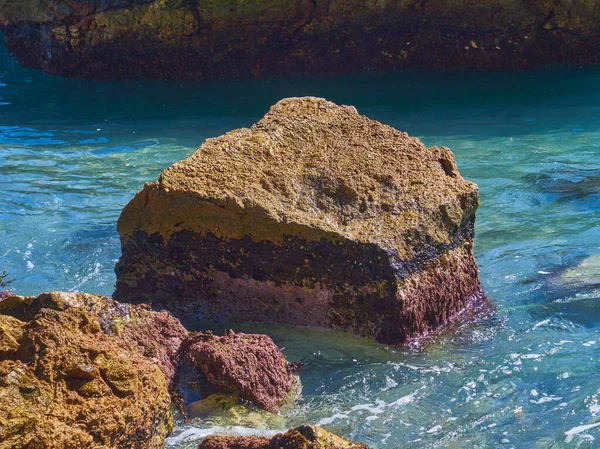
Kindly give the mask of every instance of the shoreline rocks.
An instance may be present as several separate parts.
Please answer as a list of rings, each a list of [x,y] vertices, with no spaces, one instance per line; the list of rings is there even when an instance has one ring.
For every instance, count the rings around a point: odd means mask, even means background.
[[[479,197],[477,186],[461,178],[451,151],[445,148],[427,148],[417,139],[358,114],[353,107],[339,106],[322,99],[308,97],[281,100],[252,129],[238,129],[204,143],[195,154],[165,170],[157,181],[147,184],[124,209],[118,222],[123,254],[116,267],[117,284],[114,296],[119,301],[137,303],[149,301],[154,309],[166,309],[178,316],[195,316],[215,323],[250,322],[274,322],[341,329],[388,343],[397,343],[432,331],[485,302],[473,253],[474,223]]]
[[[52,292],[33,297],[10,295],[0,300],[0,449],[95,447],[131,449],[158,449],[164,447],[164,439],[173,428],[171,410],[175,403],[181,406],[184,399],[176,393],[177,388],[192,389],[197,382],[213,383],[208,401],[191,405],[210,414],[209,419],[219,419],[220,402],[239,412],[247,409],[250,420],[252,409],[236,404],[238,397],[271,412],[289,398],[297,380],[294,374],[296,364],[288,364],[278,348],[268,336],[230,332],[221,337],[208,333],[189,333],[178,320],[167,313],[150,311],[146,306],[122,304],[105,297],[83,293]],[[217,395],[224,391],[237,396]]]
[[[252,436],[246,437],[237,437],[216,435],[207,437],[198,445],[198,449],[370,449],[362,443],[356,443],[328,432],[321,428],[315,426],[305,425],[290,430],[284,433],[275,435],[272,439]]]
[[[141,354],[141,348],[127,338],[127,317],[107,313],[112,307],[107,297],[100,306],[103,311],[93,311],[86,301],[96,297],[92,295],[53,293],[33,298],[11,296],[0,301],[0,340],[2,347],[0,362],[0,449],[98,447],[148,449],[158,449],[164,447],[164,438],[172,430],[171,401],[166,378],[160,368],[160,360],[154,361]],[[118,336],[121,323],[124,337]]]
[[[111,79],[119,78],[204,79],[275,76],[287,74],[351,72],[383,70],[471,68],[501,70],[512,70],[552,64],[594,64],[600,62],[598,21],[600,14],[595,1],[561,2],[557,0],[504,0],[492,1],[470,0],[402,0],[391,2],[323,0],[292,0],[285,3],[266,0],[243,2],[238,0],[169,2],[158,0],[121,0],[64,2],[60,0],[0,0],[0,22],[8,48],[22,65],[41,69],[55,75],[86,78]]]

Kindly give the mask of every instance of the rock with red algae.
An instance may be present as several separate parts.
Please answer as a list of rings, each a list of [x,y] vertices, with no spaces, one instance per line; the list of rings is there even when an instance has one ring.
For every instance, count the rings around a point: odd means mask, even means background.
[[[105,324],[98,314],[80,307],[69,307],[62,310],[40,308],[33,318],[24,321],[0,314],[0,337],[3,347],[0,363],[0,449],[52,448],[57,449],[77,448],[128,449],[158,449],[164,447],[164,438],[172,430],[171,401],[164,374],[155,363],[141,354],[133,344],[105,330]],[[8,301],[17,304],[21,298],[9,297]],[[31,300],[35,310],[36,301]]]
[[[359,114],[354,107],[336,105],[321,98],[288,98],[275,104],[266,116],[249,129],[237,129],[215,139],[208,139],[193,155],[163,171],[158,181],[148,183],[123,210],[118,222],[123,254],[116,267],[117,283],[114,299],[141,304],[150,300],[153,308],[168,310],[179,316],[196,315],[213,323],[272,322],[339,329],[393,344],[430,332],[460,316],[467,317],[484,298],[473,253],[475,212],[479,204],[478,187],[460,176],[453,154],[448,148],[427,147],[417,139]]]
[[[182,350],[186,352],[196,366],[201,369],[206,376],[208,381],[263,409],[271,411],[286,400],[292,389],[294,382],[294,367],[290,365],[270,337],[265,335],[238,333],[230,332],[221,337],[210,334],[198,333],[191,336],[187,341],[182,344]]]
[[[198,449],[369,449],[368,447],[360,443],[353,442],[328,432],[319,427],[313,426],[301,426],[290,430],[285,433],[277,435],[270,439],[262,437],[237,437],[216,435],[207,437],[199,444]]]
[[[152,312],[145,307],[119,303],[107,297],[83,293],[52,292],[42,294],[36,297],[9,296],[0,302],[0,314],[8,315],[23,321],[30,321],[43,309],[49,309],[62,311],[72,308],[80,308],[89,312],[96,316],[104,332],[110,336],[115,336],[158,365],[170,386],[175,374],[174,358],[182,342],[188,335],[187,331],[178,320],[165,312]]]

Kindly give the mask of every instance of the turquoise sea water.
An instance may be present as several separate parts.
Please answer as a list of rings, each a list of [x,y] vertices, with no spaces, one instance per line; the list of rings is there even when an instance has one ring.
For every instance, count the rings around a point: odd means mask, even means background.
[[[462,176],[479,184],[482,200],[477,219],[476,254],[484,287],[497,309],[496,316],[437,338],[425,348],[390,348],[331,332],[267,328],[289,358],[303,360],[302,393],[296,407],[274,416],[255,414],[224,417],[197,416],[192,426],[180,423],[167,445],[173,448],[188,447],[202,435],[225,429],[230,432],[267,434],[299,424],[314,423],[377,448],[600,448],[600,256],[600,201],[600,68],[550,68],[518,73],[370,74],[353,76],[184,84],[142,81],[98,82],[61,79],[18,67],[2,47],[0,53],[0,272],[5,268],[13,282],[10,287],[23,295],[52,290],[83,291],[111,295],[115,280],[113,265],[121,253],[115,224],[121,209],[145,182],[156,178],[165,167],[191,154],[204,139],[257,121],[275,101],[287,96],[314,95],[357,107],[360,112],[421,138],[428,145],[447,145],[455,152]]]

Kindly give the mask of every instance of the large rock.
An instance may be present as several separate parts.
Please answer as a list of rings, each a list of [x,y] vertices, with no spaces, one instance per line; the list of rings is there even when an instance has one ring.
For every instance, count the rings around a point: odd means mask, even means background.
[[[188,0],[184,1],[146,0],[0,0],[0,20],[8,47],[22,64],[65,76],[105,78],[125,77],[190,78],[217,78],[309,72],[338,72],[419,68],[475,67],[497,69],[516,69],[552,63],[600,63],[598,44],[600,13],[596,0],[561,1],[557,0],[404,0],[390,1],[360,0]]]
[[[0,302],[0,449],[50,448],[61,449],[73,448],[150,449],[163,447],[165,437],[173,426],[170,407],[171,401],[165,376],[159,367],[162,362],[160,355],[155,362],[145,356],[139,342],[127,338],[127,321],[133,319],[121,310],[120,320],[110,312],[111,305],[99,305],[99,310],[94,311],[87,302],[93,295],[50,294],[36,298],[8,297]],[[118,336],[122,330],[124,337]]]
[[[261,335],[229,332],[223,336],[201,333],[192,334],[180,347],[181,357],[190,357],[192,364],[203,372],[209,382],[240,398],[266,410],[272,411],[288,398],[294,384],[294,365],[289,364],[279,349],[269,336]]]
[[[356,443],[338,436],[330,433],[319,427],[313,426],[301,426],[290,430],[285,433],[276,435],[271,439],[253,436],[247,437],[237,437],[216,435],[207,437],[199,444],[198,449],[370,449],[361,443]]]
[[[208,139],[191,157],[165,170],[158,181],[148,183],[124,209],[117,224],[122,243],[122,256],[117,265],[117,287],[114,298],[128,302],[145,302],[150,298],[153,308],[165,308],[183,316],[195,315],[218,323],[264,321],[338,328],[392,343],[428,332],[468,309],[483,297],[472,251],[475,211],[479,202],[477,186],[461,178],[450,150],[443,148],[427,148],[417,139],[358,114],[355,109],[312,97],[279,101],[252,129],[237,129],[215,139]]]

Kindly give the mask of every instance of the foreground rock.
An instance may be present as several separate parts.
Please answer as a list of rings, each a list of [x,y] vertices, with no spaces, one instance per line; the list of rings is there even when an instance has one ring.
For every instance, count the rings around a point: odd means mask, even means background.
[[[217,323],[267,321],[342,329],[386,342],[398,342],[434,329],[475,305],[483,297],[472,251],[475,215],[479,200],[477,186],[460,178],[452,153],[446,148],[426,148],[419,140],[360,115],[351,107],[342,107],[318,98],[283,99],[253,128],[235,130],[216,139],[208,139],[195,154],[164,171],[157,182],[148,183],[124,209],[118,223],[123,255],[117,265],[117,287],[114,298],[126,302],[145,302],[149,297],[154,308],[165,308],[182,316],[196,315]]]
[[[498,69],[516,69],[538,65],[565,63],[583,64],[600,62],[598,47],[598,25],[600,14],[596,1],[520,0],[428,0],[381,2],[358,0],[295,0],[280,2],[268,0],[178,1],[150,0],[84,0],[67,2],[60,0],[0,0],[0,20],[8,47],[21,64],[42,69],[56,75],[101,78],[146,77],[189,79],[259,76],[309,72],[338,72],[424,68],[472,67]]]
[[[294,382],[294,367],[288,363],[279,349],[269,337],[264,335],[245,334],[230,332],[221,337],[210,334],[196,333],[184,342],[181,348],[182,356],[188,356],[196,367],[202,371],[209,382],[240,398],[244,399],[261,408],[271,411],[286,400],[292,389]]]
[[[368,447],[362,444],[350,441],[330,433],[319,427],[311,426],[303,426],[289,430],[283,434],[279,434],[270,439],[261,437],[241,437],[219,436],[210,436],[206,438],[199,444],[198,449],[368,449]]]
[[[158,365],[170,386],[175,374],[174,360],[181,344],[188,335],[187,331],[178,320],[165,312],[156,312],[148,310],[145,306],[132,306],[128,304],[121,304],[107,297],[83,293],[52,292],[42,294],[37,297],[24,297],[15,295],[0,302],[0,314],[8,315],[23,321],[32,321],[42,308],[62,311],[72,308],[80,308],[96,316],[102,328],[103,332],[122,341]]]
[[[169,359],[170,346],[186,334],[172,319],[132,306],[121,306],[106,298],[81,294],[52,293],[28,298],[11,296],[0,301],[0,449],[41,448],[162,448],[165,437],[173,426],[170,408],[171,402],[167,382],[172,370]],[[159,341],[153,331],[160,322],[167,324]]]

